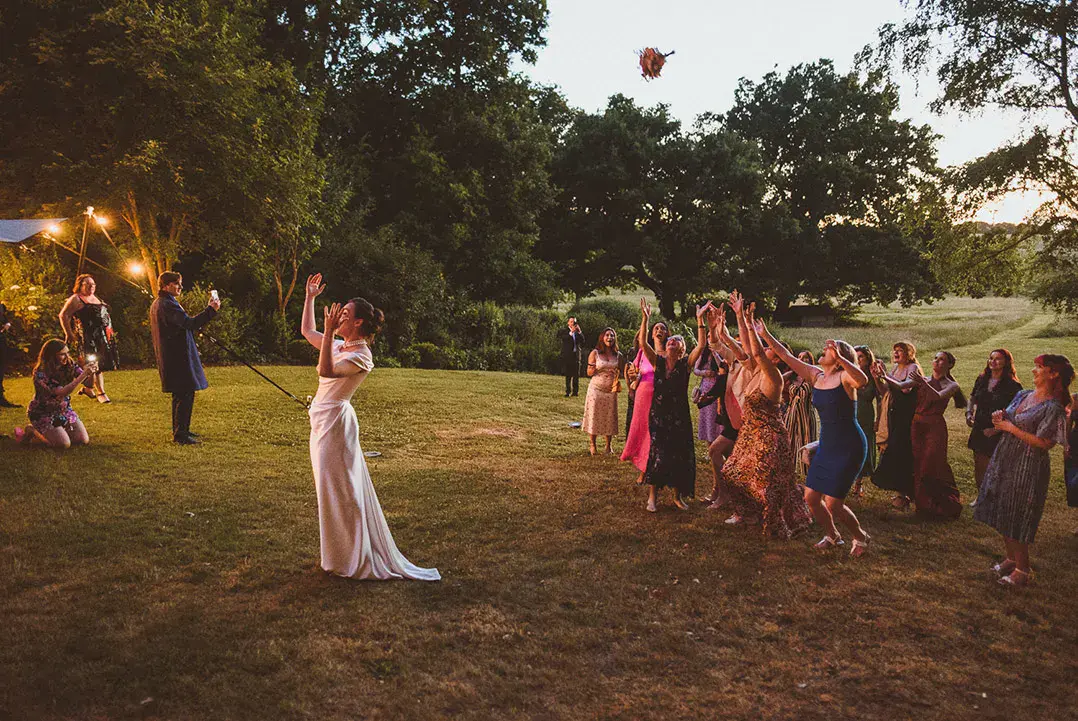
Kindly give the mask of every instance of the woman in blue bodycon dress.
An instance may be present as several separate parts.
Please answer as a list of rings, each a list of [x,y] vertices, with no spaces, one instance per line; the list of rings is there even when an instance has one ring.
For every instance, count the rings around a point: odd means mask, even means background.
[[[850,530],[853,538],[851,556],[860,557],[868,550],[869,536],[862,529],[854,513],[845,505],[844,500],[858,476],[867,454],[867,440],[856,419],[856,391],[870,380],[857,364],[853,346],[841,340],[828,340],[817,365],[804,363],[794,356],[757,321],[758,331],[764,340],[794,372],[813,385],[812,398],[820,419],[819,444],[806,479],[805,499],[817,523],[824,528],[825,535],[816,545],[817,549],[823,550],[842,545],[843,541],[835,526],[836,520]]]

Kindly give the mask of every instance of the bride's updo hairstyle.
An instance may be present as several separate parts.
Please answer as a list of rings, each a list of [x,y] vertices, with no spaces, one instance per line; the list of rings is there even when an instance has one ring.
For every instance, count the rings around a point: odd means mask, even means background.
[[[358,297],[347,301],[353,305],[353,317],[362,321],[362,335],[373,340],[378,333],[382,330],[385,320],[384,314],[382,310],[374,307],[370,302],[363,298]]]

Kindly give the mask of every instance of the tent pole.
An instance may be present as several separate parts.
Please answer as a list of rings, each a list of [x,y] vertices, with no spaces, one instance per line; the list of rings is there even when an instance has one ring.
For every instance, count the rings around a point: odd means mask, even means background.
[[[77,268],[77,275],[81,275],[84,261],[87,241],[88,224],[93,212],[93,206],[88,206],[85,212],[85,219],[79,255],[79,260]]]

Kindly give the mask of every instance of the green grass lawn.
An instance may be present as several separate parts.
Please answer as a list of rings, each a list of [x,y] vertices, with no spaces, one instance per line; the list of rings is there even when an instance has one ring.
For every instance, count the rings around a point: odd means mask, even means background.
[[[63,453],[0,442],[0,719],[358,719],[362,718],[571,719],[771,718],[786,719],[1066,719],[1077,715],[1078,512],[1064,505],[1058,449],[1054,483],[1034,554],[1038,585],[1017,593],[997,587],[986,571],[999,552],[997,535],[968,516],[952,524],[928,523],[889,509],[888,494],[873,490],[855,507],[875,541],[868,557],[854,563],[843,553],[817,554],[808,538],[774,542],[702,510],[644,512],[646,492],[632,484],[637,472],[611,458],[587,456],[585,436],[567,426],[581,415],[583,398],[563,399],[561,378],[514,374],[378,369],[356,396],[363,447],[383,453],[370,468],[395,539],[411,561],[442,570],[442,583],[348,581],[328,577],[318,569],[318,531],[304,411],[242,367],[208,369],[212,389],[197,395],[194,425],[207,442],[191,449],[168,444],[169,407],[152,370],[109,374],[110,406],[77,400],[94,443]],[[1044,337],[1052,319],[1030,308],[981,302],[924,324],[956,329],[947,346],[959,357],[958,378],[968,390],[988,351],[1002,344],[1014,350],[1026,384],[1033,355],[1050,349],[1078,359],[1078,337]],[[950,409],[952,464],[966,496],[973,490],[962,412]],[[847,341],[878,330],[882,341],[939,337],[880,318],[880,327],[850,329]],[[302,397],[316,388],[313,368],[266,369]],[[29,382],[18,378],[8,388],[13,400],[28,401]],[[698,488],[708,490],[711,474],[701,445]],[[18,411],[0,411],[4,432],[22,419]],[[1000,312],[986,329],[983,313]]]

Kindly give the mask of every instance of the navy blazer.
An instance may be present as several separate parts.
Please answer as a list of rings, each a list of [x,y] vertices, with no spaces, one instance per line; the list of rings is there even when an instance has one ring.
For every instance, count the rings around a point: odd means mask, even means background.
[[[163,392],[177,393],[204,390],[208,385],[193,334],[214,318],[217,312],[210,306],[195,317],[188,316],[174,296],[166,291],[159,291],[158,297],[151,306],[149,316],[153,343]]]

